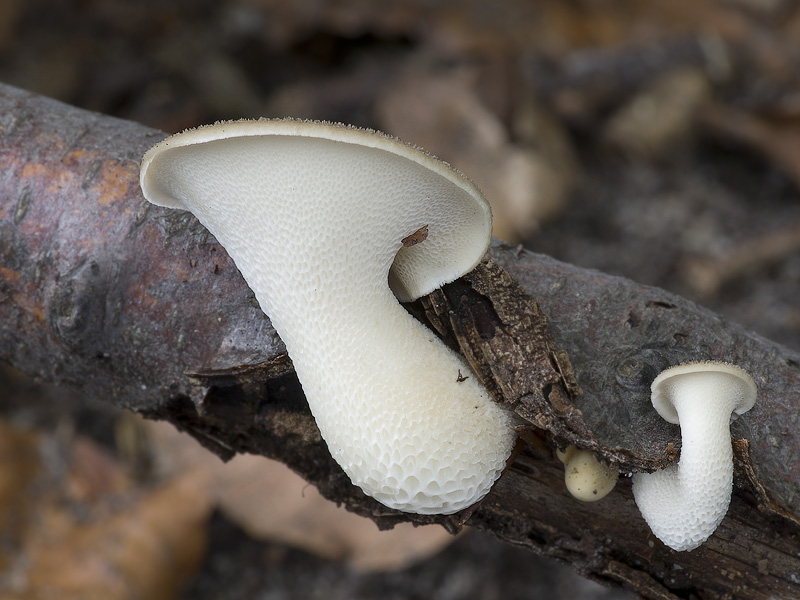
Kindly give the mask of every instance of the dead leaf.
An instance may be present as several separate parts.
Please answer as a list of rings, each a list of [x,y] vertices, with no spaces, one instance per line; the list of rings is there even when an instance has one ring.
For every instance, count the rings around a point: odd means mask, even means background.
[[[0,422],[0,536],[11,541],[12,551],[0,556],[6,574],[0,581],[0,596],[5,600],[31,600],[45,598],[96,600],[172,599],[198,567],[205,553],[206,527],[211,508],[203,475],[195,472],[176,477],[153,489],[136,489],[122,466],[102,447],[87,438],[68,439],[66,448],[59,448],[60,441],[53,438],[40,442],[41,435],[12,428]],[[64,460],[41,461],[39,443],[51,444]]]
[[[707,107],[702,114],[702,121],[705,126],[720,135],[745,144],[753,148],[786,172],[800,188],[800,119],[780,119],[774,122],[749,112],[720,104],[714,104]]]
[[[479,96],[475,79],[479,75],[469,69],[456,69],[442,72],[424,66],[413,68],[386,88],[377,102],[376,111],[381,129],[422,147],[469,175],[485,194],[492,207],[494,221],[493,235],[508,240],[518,241],[531,235],[542,221],[554,217],[564,208],[571,185],[572,168],[548,153],[547,148],[563,145],[540,139],[538,144],[517,145],[511,141],[509,132],[498,116],[487,107]]]
[[[688,67],[671,70],[661,75],[619,109],[606,124],[604,135],[606,141],[630,157],[648,160],[657,159],[681,149],[691,140],[701,108],[710,101],[711,89],[707,76],[701,69]]]
[[[425,225],[413,233],[408,236],[404,237],[401,241],[403,247],[410,247],[420,243],[426,240],[428,236],[428,227],[429,226]]]
[[[13,427],[0,419],[0,537],[5,541],[0,546],[0,574],[6,570],[14,556],[13,548],[19,544],[32,515],[31,485],[41,473],[42,467],[39,452],[39,435],[34,431]]]
[[[364,571],[383,571],[399,569],[436,553],[456,539],[437,525],[415,527],[409,523],[403,523],[388,531],[380,531],[372,521],[351,513],[323,498],[316,489],[281,463],[253,455],[238,455],[226,464],[202,447],[192,438],[164,422],[147,422],[156,450],[158,468],[165,474],[196,469],[206,472],[213,480],[212,492],[220,510],[232,521],[254,538],[282,542],[305,550],[328,559],[345,561],[353,568]]]
[[[206,523],[210,513],[210,505],[198,491],[202,487],[196,474],[188,474],[140,496],[123,508],[111,511],[97,520],[72,514],[67,507],[52,503],[42,508],[39,515],[40,525],[30,532],[10,578],[12,584],[4,597],[22,600],[51,597],[63,599],[104,600],[124,600],[140,598],[155,600],[172,600],[188,577],[196,571],[205,553]]]

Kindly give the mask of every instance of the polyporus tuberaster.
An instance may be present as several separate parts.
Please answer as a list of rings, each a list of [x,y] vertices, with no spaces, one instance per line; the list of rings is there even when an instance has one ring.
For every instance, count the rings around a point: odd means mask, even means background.
[[[656,537],[674,550],[687,551],[698,547],[713,533],[726,514],[731,498],[733,478],[733,460],[730,427],[731,417],[752,409],[757,393],[755,382],[744,370],[731,364],[716,362],[698,362],[673,367],[662,372],[652,383],[652,402],[659,415],[670,423],[680,424],[682,444],[679,463],[653,473],[636,473],[633,478],[633,493],[640,511]]]
[[[397,299],[412,300],[470,271],[484,255],[492,231],[489,205],[472,183],[444,163],[400,141],[372,131],[324,123],[289,120],[264,120],[220,123],[171,136],[146,152],[139,178],[145,197],[154,204],[191,211],[227,250],[286,345],[313,414],[332,455],[356,485],[383,504],[402,511],[429,514],[458,512],[483,498],[499,476],[516,441],[508,412],[492,401],[475,376],[460,377],[470,371],[465,362],[402,308]]]

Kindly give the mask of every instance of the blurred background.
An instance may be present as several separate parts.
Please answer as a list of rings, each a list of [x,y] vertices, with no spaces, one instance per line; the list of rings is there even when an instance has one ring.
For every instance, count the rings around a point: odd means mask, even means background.
[[[795,0],[553,0],[488,2],[475,0],[293,0],[0,0],[0,81],[169,132],[221,119],[289,116],[337,121],[380,129],[422,147],[461,169],[483,189],[493,206],[496,236],[561,260],[623,276],[684,295],[769,338],[800,351],[800,7]],[[280,465],[258,457],[238,457],[227,466],[166,425],[142,422],[76,390],[52,389],[7,368],[0,373],[0,598],[296,598],[486,598],[632,598],[576,576],[570,570],[472,531],[453,539],[437,527],[405,528],[379,533],[373,524],[336,508]]]

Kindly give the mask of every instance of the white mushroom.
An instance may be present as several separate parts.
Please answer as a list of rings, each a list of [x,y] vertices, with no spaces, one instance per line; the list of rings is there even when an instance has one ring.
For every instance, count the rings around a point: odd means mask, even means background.
[[[565,485],[572,496],[579,500],[586,502],[592,502],[604,498],[615,486],[619,475],[618,470],[599,462],[592,451],[579,449],[574,445],[570,444],[564,452],[557,450],[557,456],[565,466]]]
[[[380,133],[326,123],[291,120],[264,120],[220,123],[172,136],[149,150],[143,158],[140,180],[145,197],[154,204],[191,211],[225,247],[286,345],[313,414],[332,455],[356,485],[387,506],[407,512],[449,514],[468,507],[486,495],[504,467],[515,441],[509,414],[492,400],[462,359],[403,309],[394,295],[405,301],[417,298],[471,270],[482,257],[490,240],[491,216],[488,204],[472,183],[445,164],[415,148]]]
[[[680,424],[682,443],[679,463],[653,473],[636,473],[633,478],[633,494],[641,513],[655,535],[670,548],[680,551],[692,550],[702,544],[715,530],[727,512],[732,492],[733,464],[730,424],[732,416],[744,413],[754,406],[757,390],[754,380],[741,368],[722,362],[699,362],[672,367],[660,373],[652,383],[652,403],[659,415],[670,423]]]

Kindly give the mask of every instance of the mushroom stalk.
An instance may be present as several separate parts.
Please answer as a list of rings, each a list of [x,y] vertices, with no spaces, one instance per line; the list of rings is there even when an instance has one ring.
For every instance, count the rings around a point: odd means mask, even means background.
[[[432,157],[386,136],[352,128],[287,120],[219,124],[171,137],[149,151],[143,161],[141,179],[146,198],[157,204],[190,210],[226,249],[285,343],[317,424],[335,460],[360,489],[393,509],[424,514],[450,514],[480,501],[501,473],[515,441],[509,413],[491,400],[484,388],[470,372],[465,362],[404,310],[396,298],[413,299],[470,270],[484,253],[491,227],[488,206],[471,183]],[[417,245],[403,244],[412,235]]]
[[[681,429],[681,451],[679,463],[653,473],[636,473],[633,478],[633,491],[636,503],[654,534],[670,548],[680,551],[692,550],[702,544],[715,531],[727,512],[731,497],[733,478],[733,460],[730,427],[731,413],[744,412],[751,407],[755,398],[755,385],[746,373],[736,367],[719,363],[701,363],[673,368],[662,373],[653,384],[654,402],[660,414],[671,422],[679,422]],[[693,367],[700,368],[695,372],[686,372]]]
[[[376,290],[367,273],[344,283],[334,275],[326,276],[304,270],[294,271],[292,280],[273,279],[263,286],[257,274],[241,270],[267,312],[274,315],[273,325],[285,343],[319,428],[333,456],[355,484],[382,503],[398,510],[423,514],[448,514],[466,508],[485,495],[501,472],[509,452],[510,419],[499,406],[493,403],[474,375],[459,383],[459,373],[470,374],[469,367],[431,332],[411,317],[398,303],[387,287]],[[325,299],[303,307],[291,305],[293,299],[264,291],[289,289],[299,281],[305,282],[299,289],[301,297]],[[301,325],[306,323],[325,323],[325,336]],[[385,281],[392,258],[386,257],[381,278]]]

